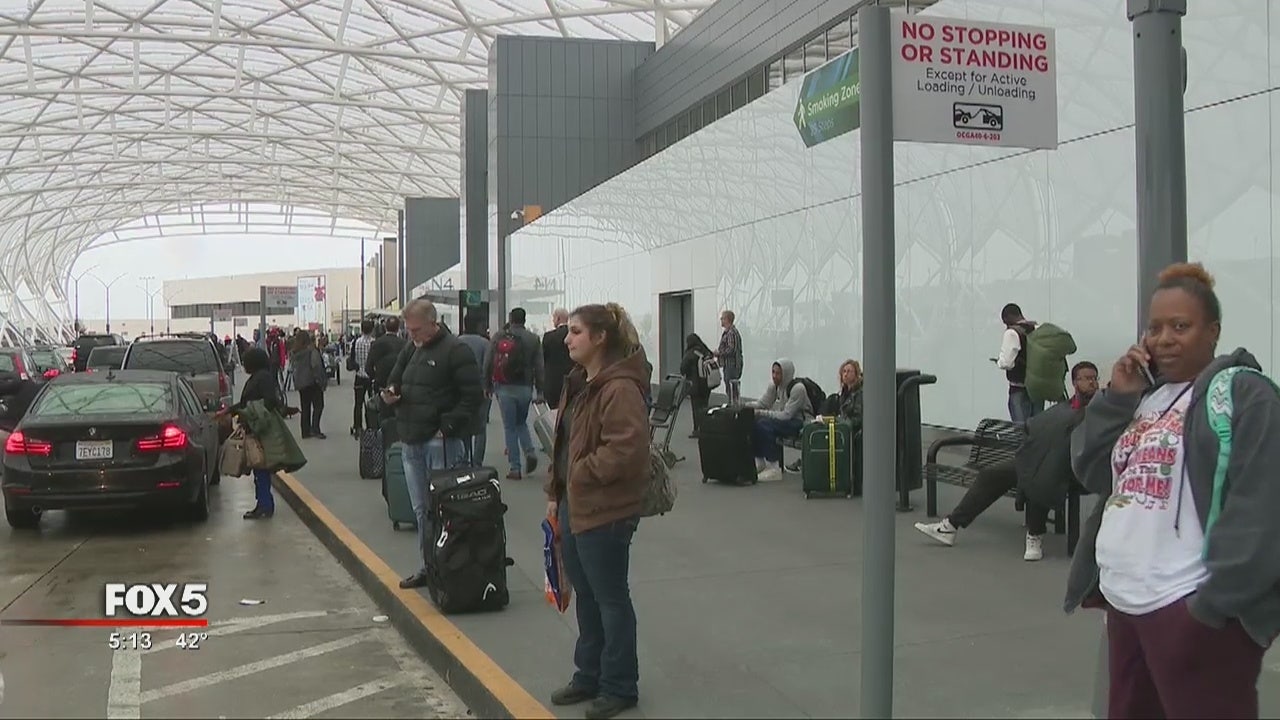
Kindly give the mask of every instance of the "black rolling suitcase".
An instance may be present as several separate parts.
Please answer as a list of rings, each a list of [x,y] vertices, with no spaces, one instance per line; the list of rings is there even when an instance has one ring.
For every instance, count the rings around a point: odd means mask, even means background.
[[[752,435],[754,420],[754,409],[747,407],[729,405],[712,408],[702,420],[698,435],[698,447],[704,484],[710,480],[737,485],[755,484],[758,479],[752,448]]]
[[[430,478],[432,541],[427,560],[427,591],[433,602],[445,614],[504,610],[510,599],[506,569],[513,564],[506,551],[505,515],[507,507],[502,500],[498,471],[491,467],[475,467],[469,462],[457,467],[432,471]]]

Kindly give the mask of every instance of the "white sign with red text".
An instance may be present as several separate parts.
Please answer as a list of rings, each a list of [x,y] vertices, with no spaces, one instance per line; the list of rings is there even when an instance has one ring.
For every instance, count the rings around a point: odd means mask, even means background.
[[[1053,28],[971,21],[954,18],[894,14],[892,20],[892,66],[895,140],[1040,149],[1055,149],[1058,144],[1055,39]]]

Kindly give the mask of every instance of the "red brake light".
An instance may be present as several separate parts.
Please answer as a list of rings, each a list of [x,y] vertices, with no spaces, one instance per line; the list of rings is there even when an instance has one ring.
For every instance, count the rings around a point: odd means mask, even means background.
[[[136,444],[138,450],[144,452],[180,450],[186,447],[188,442],[187,434],[182,429],[172,425],[165,425],[159,434],[139,439]]]
[[[5,443],[5,454],[47,456],[52,455],[52,444],[46,441],[27,438],[23,431],[16,431],[8,436]]]
[[[61,373],[56,369],[52,368],[43,372],[43,377],[47,379],[51,379],[56,377]]]

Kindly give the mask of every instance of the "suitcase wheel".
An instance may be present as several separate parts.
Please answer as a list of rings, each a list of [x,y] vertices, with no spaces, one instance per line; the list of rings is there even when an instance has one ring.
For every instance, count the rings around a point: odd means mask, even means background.
[[[708,478],[704,476],[701,481],[702,481],[702,484],[707,484],[708,482]]]
[[[758,484],[758,477],[752,477],[749,485],[753,485],[753,486]]]
[[[847,493],[843,496],[847,499],[851,498],[852,497],[852,493]]]
[[[806,500],[811,499],[811,492],[805,490],[804,495],[804,496]]]
[[[393,520],[392,523],[393,530],[399,531],[397,530],[401,529],[399,528],[399,524],[398,522]]]

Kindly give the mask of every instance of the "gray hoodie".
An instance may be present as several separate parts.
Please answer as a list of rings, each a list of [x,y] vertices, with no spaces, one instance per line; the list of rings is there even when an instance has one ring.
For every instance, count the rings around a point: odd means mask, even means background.
[[[1219,629],[1230,619],[1237,619],[1255,642],[1266,648],[1280,631],[1280,521],[1280,484],[1274,477],[1280,463],[1280,397],[1267,379],[1252,373],[1239,373],[1233,381],[1233,434],[1229,481],[1220,516],[1207,536],[1207,579],[1188,600],[1189,613],[1205,624]],[[1064,608],[1069,614],[1099,592],[1099,571],[1095,560],[1096,541],[1107,499],[1113,492],[1111,457],[1114,444],[1132,420],[1143,395],[1102,392],[1089,404],[1084,420],[1072,435],[1072,466],[1081,483],[1101,498],[1086,523],[1070,569]],[[1211,379],[1222,369],[1238,366],[1260,369],[1254,357],[1243,348],[1214,360],[1195,380],[1184,426],[1186,481],[1175,493],[1190,489],[1202,527],[1206,522],[1212,500],[1213,479],[1219,445],[1202,402]]]
[[[751,405],[757,408],[756,416],[770,417],[781,420],[794,419],[804,420],[814,414],[804,384],[798,382],[787,392],[787,386],[796,376],[794,363],[786,358],[780,358],[773,363],[779,365],[782,371],[782,381],[780,385],[769,384],[761,398]]]

